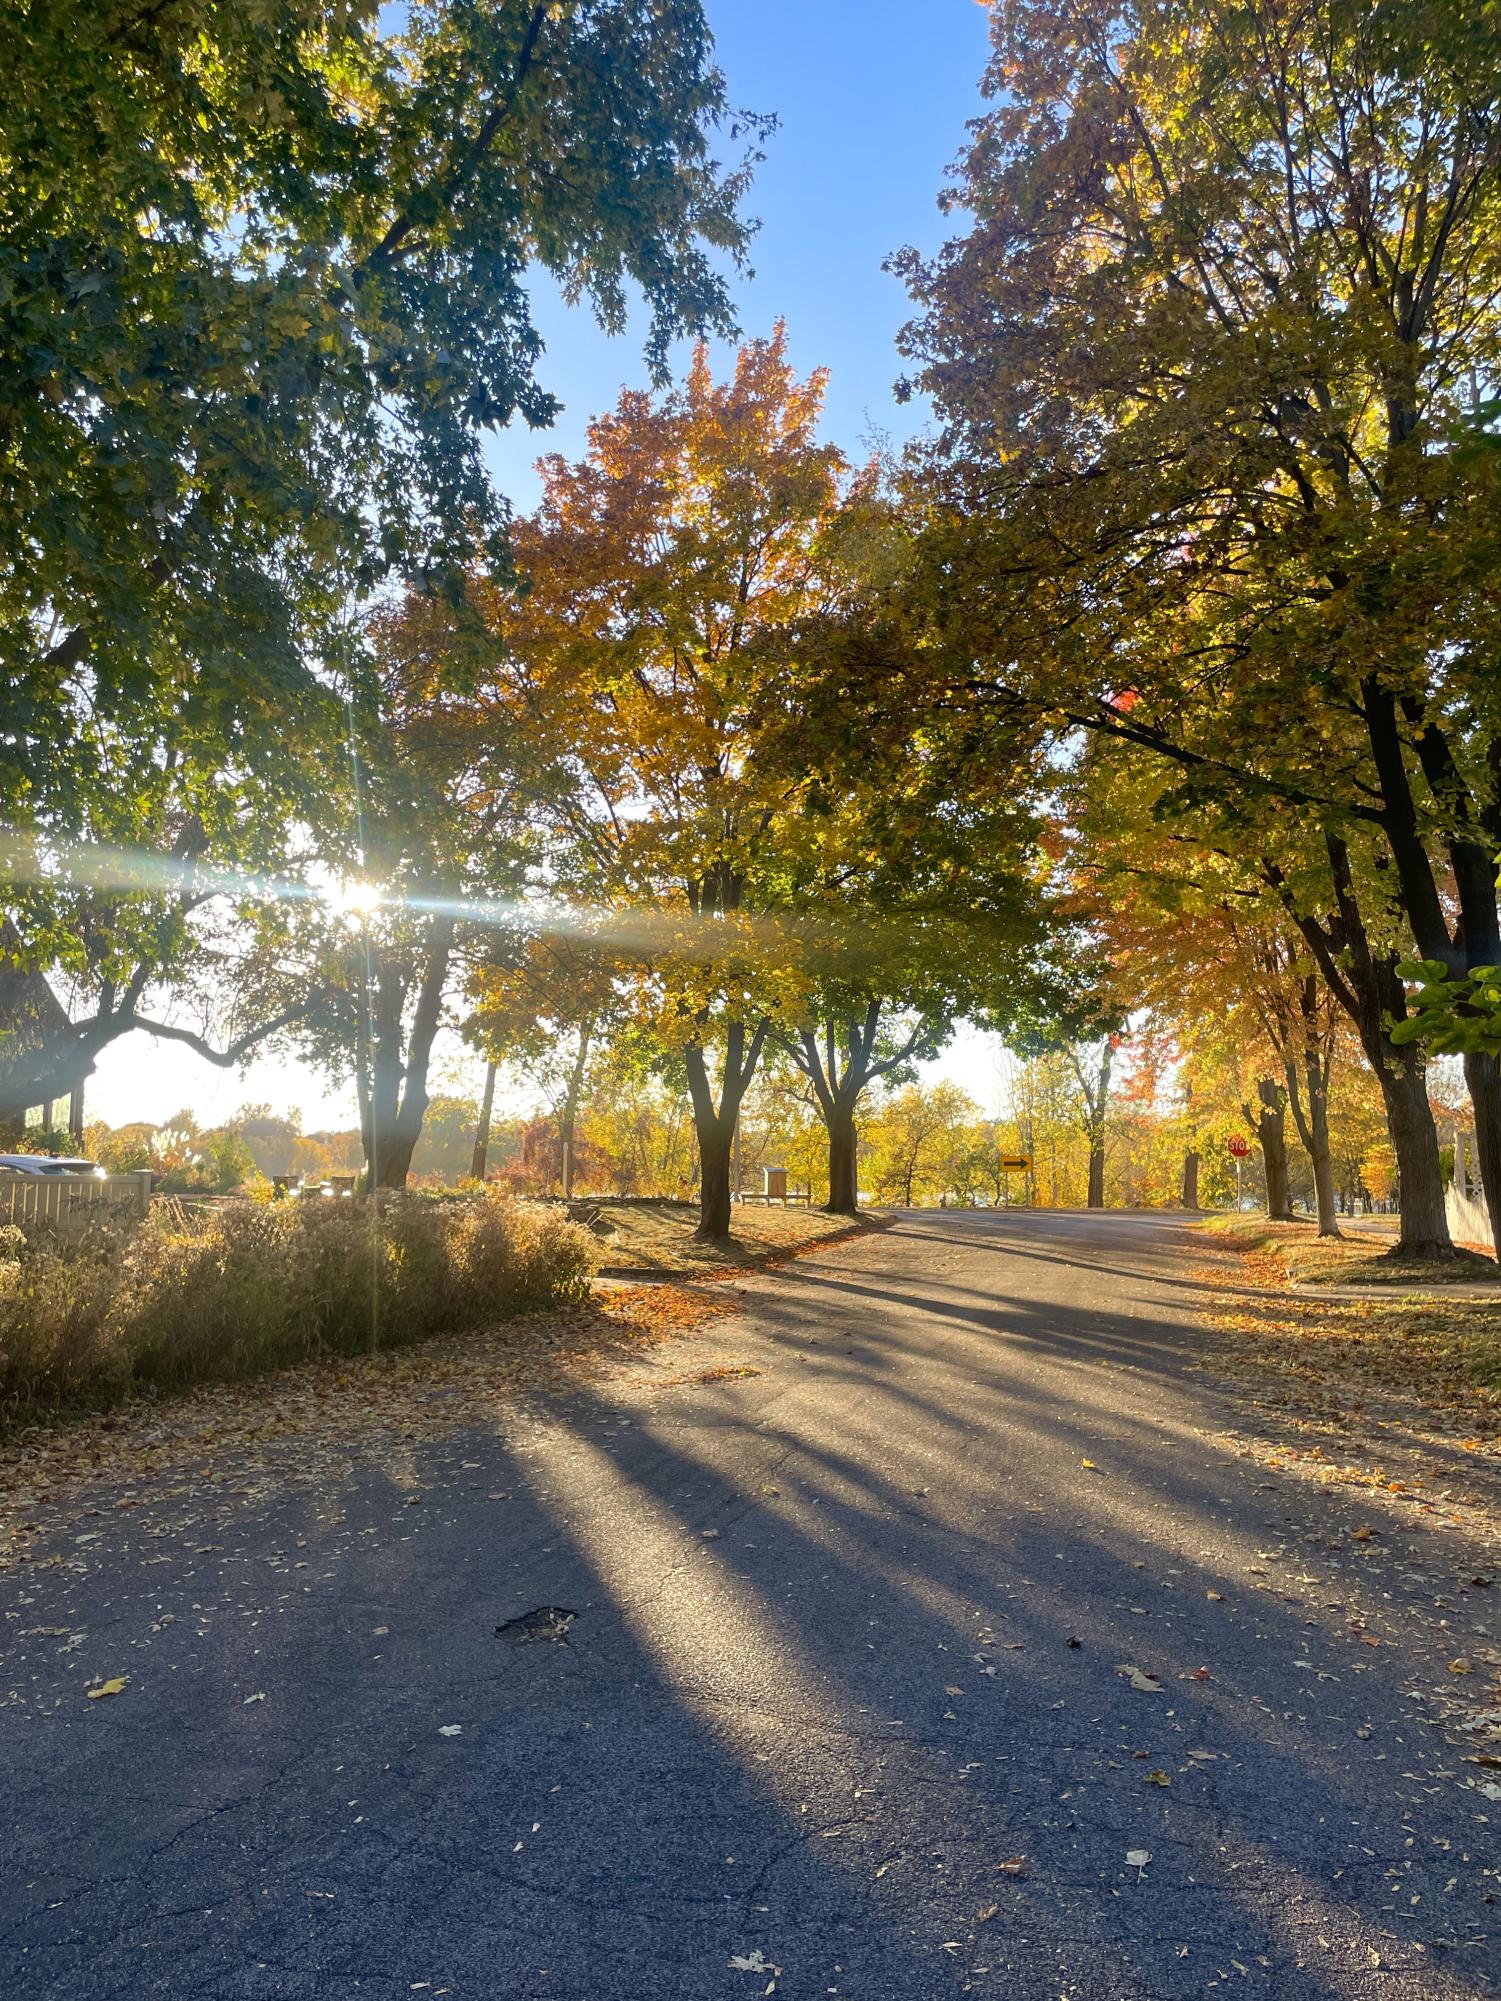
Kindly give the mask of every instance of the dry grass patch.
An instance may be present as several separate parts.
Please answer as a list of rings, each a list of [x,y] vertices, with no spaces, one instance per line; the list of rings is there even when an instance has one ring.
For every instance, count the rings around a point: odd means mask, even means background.
[[[868,1212],[856,1221],[802,1206],[736,1204],[732,1238],[724,1243],[700,1243],[693,1240],[699,1214],[696,1204],[665,1201],[642,1202],[601,1199],[596,1206],[615,1233],[605,1238],[602,1253],[604,1269],[611,1272],[702,1275],[712,1272],[753,1267],[854,1234],[884,1227],[888,1219],[879,1212]]]
[[[201,1211],[175,1204],[156,1205],[142,1226],[94,1231],[77,1243],[27,1242],[15,1230],[0,1231],[0,1427],[47,1409],[110,1405],[141,1391],[239,1379],[313,1358],[355,1354],[472,1327],[587,1294],[598,1250],[589,1233],[552,1208],[485,1194],[447,1203],[409,1195],[381,1197],[379,1204],[347,1201],[239,1202]]]
[[[150,1509],[155,1534],[165,1520],[201,1518],[204,1509],[233,1509],[293,1486],[334,1490],[358,1458],[380,1464],[398,1484],[411,1485],[414,1448],[471,1428],[500,1427],[520,1394],[580,1387],[656,1347],[739,1310],[725,1290],[648,1286],[603,1289],[590,1299],[515,1318],[481,1332],[437,1337],[377,1354],[307,1363],[246,1382],[213,1384],[167,1398],[137,1394],[113,1411],[31,1423],[0,1440],[0,1570],[27,1561],[87,1515],[95,1519],[129,1509]]]

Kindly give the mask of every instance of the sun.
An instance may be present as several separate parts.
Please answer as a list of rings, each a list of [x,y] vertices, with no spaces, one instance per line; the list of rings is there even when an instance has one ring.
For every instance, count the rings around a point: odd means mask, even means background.
[[[333,899],[338,910],[345,914],[360,917],[367,917],[375,912],[383,903],[383,893],[379,885],[362,879],[340,883]]]

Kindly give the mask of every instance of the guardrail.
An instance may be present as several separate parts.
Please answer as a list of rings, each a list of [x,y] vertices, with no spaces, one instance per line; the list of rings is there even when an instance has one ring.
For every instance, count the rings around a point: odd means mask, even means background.
[[[153,1176],[148,1169],[110,1177],[8,1174],[0,1173],[0,1225],[13,1225],[27,1234],[48,1230],[62,1234],[80,1233],[97,1224],[116,1220],[143,1221],[147,1213]]]

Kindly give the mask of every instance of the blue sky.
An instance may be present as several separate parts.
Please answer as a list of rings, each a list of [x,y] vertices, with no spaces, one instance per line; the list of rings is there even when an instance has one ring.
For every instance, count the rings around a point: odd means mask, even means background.
[[[762,222],[752,250],[753,277],[737,279],[733,292],[742,333],[764,336],[779,316],[787,320],[791,357],[800,372],[830,368],[825,433],[853,456],[876,433],[902,442],[925,420],[920,405],[897,405],[892,387],[902,368],[894,339],[909,310],[902,287],[881,269],[886,256],[907,243],[934,250],[953,229],[937,210],[937,197],[981,102],[978,87],[986,56],[987,15],[976,0],[706,0],[732,105],[779,117],[746,208]],[[178,1046],[129,1037],[104,1054],[89,1088],[90,1114],[114,1124],[161,1119],[185,1105],[211,1124],[247,1100],[301,1108],[305,1130],[353,1124],[353,1098],[298,1065],[263,1059],[244,1073],[219,1071]],[[608,339],[584,308],[567,309],[548,285],[536,287],[536,315],[547,345],[539,377],[566,406],[556,427],[537,434],[520,427],[497,438],[490,453],[497,484],[523,512],[538,497],[533,461],[546,450],[578,456],[589,417],[613,404],[623,384],[645,386],[641,329]],[[988,1108],[995,1094],[994,1060],[988,1039],[967,1036],[935,1069],[963,1084]],[[454,1050],[444,1088],[477,1089],[474,1064]]]
[[[755,276],[734,286],[739,325],[745,335],[766,335],[779,315],[787,320],[793,362],[803,374],[821,365],[830,368],[826,433],[853,454],[873,428],[903,440],[922,422],[921,408],[896,404],[891,388],[902,368],[894,342],[907,313],[906,294],[882,261],[906,243],[935,249],[953,229],[937,211],[937,196],[964,141],[964,125],[982,107],[978,87],[987,49],[987,14],[974,0],[712,0],[706,3],[732,105],[779,117],[746,208],[762,222],[751,253]],[[571,311],[539,291],[538,316],[547,345],[541,379],[568,405],[559,424],[544,434],[515,429],[499,440],[491,456],[498,483],[523,510],[537,498],[532,462],[541,450],[580,454],[589,416],[613,405],[622,384],[645,385],[640,332],[609,340],[582,310]]]

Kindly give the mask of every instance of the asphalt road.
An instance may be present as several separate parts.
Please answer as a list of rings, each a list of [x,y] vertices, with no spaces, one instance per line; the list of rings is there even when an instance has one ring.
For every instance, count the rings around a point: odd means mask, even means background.
[[[1152,2001],[1222,1992],[1282,2000],[1494,1994],[1501,1982],[1501,1815],[1440,1697],[1456,1623],[1488,1609],[1464,1573],[1492,1559],[1432,1529],[1350,1535],[1371,1518],[1365,1497],[1281,1481],[1225,1442],[1222,1394],[1194,1367],[1203,1315],[1188,1232],[1161,1218],[930,1214],[743,1284],[741,1312],[694,1352],[755,1373],[682,1381],[686,1350],[587,1394],[527,1400],[508,1422],[356,1467],[343,1484],[231,1508],[215,1538],[137,1509],[0,1583],[0,1993],[32,2001],[443,1996],[475,2001],[744,2001],[755,1995],[918,2001],[971,1993],[1014,2001]],[[85,1685],[128,1674],[121,1695],[89,1701]]]

